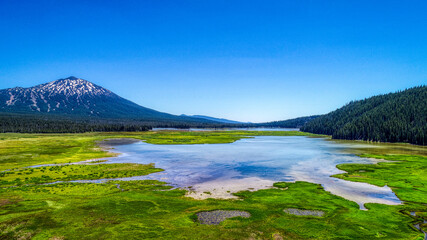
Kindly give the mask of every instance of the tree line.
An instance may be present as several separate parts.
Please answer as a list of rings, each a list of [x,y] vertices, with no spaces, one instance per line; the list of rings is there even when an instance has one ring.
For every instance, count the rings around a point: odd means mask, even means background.
[[[300,130],[313,133],[332,135],[336,139],[344,139],[389,142],[403,142],[421,145],[426,145],[427,141],[427,86],[420,86],[393,93],[376,96],[358,101],[352,101],[341,108],[306,123]]]
[[[135,119],[107,119],[95,118],[73,117],[66,117],[62,116],[41,114],[37,115],[23,114],[1,113],[0,116],[0,132],[3,133],[9,132],[24,133],[71,133],[94,132],[126,131],[130,132],[135,131],[147,131],[153,128],[177,128],[181,129],[196,128],[218,128],[237,127],[240,125],[232,124],[212,123],[204,121],[200,122],[187,122],[183,121],[147,119],[143,120]]]

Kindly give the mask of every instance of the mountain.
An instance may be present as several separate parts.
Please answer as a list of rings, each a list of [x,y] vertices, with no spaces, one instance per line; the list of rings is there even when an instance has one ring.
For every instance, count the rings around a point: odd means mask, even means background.
[[[300,117],[292,119],[277,121],[262,123],[256,124],[257,126],[262,127],[269,127],[288,128],[300,128],[306,124],[307,123],[319,117],[321,115],[314,115],[312,116]]]
[[[226,119],[222,118],[217,118],[208,116],[200,115],[184,115],[184,114],[180,116],[183,116],[195,118],[209,120],[216,122],[227,124],[251,124],[248,122],[242,122],[231,120]]]
[[[427,141],[427,86],[420,86],[397,92],[372,97],[362,100],[351,102],[341,108],[327,114],[319,117],[305,124],[300,130],[313,133],[332,135],[336,139],[345,139],[390,142],[404,142],[421,145],[426,145]]]
[[[140,118],[152,120],[165,119],[181,119],[180,117],[160,112],[140,106],[130,101],[123,98],[104,88],[82,79],[74,77],[67,78],[58,80],[28,88],[23,88],[19,87],[0,90],[0,112],[25,113],[41,113],[50,114],[71,115],[83,117],[116,118]]]
[[[139,105],[123,98],[112,92],[102,87],[85,80],[71,76],[70,77],[27,88],[18,87],[0,90],[0,127],[5,131],[15,131],[17,125],[19,130],[33,132],[37,129],[45,131],[49,131],[48,127],[42,127],[48,125],[61,126],[57,121],[61,121],[68,126],[84,126],[85,129],[106,129],[113,130],[119,128],[128,128],[131,124],[135,125],[135,129],[141,129],[145,126],[156,127],[199,127],[207,125],[212,126],[216,126],[224,123],[207,119],[184,116],[178,116],[153,110]],[[29,118],[33,122],[37,122],[39,125],[33,124],[30,130],[30,126]]]

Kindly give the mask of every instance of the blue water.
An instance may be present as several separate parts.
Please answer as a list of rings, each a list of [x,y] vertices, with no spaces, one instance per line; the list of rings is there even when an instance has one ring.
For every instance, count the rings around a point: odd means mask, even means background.
[[[261,136],[256,138],[243,139],[230,144],[169,145],[156,145],[139,142],[131,144],[115,146],[114,152],[121,153],[119,157],[109,158],[108,163],[139,163],[143,164],[154,163],[156,167],[164,169],[166,171],[139,177],[126,178],[122,180],[147,179],[163,180],[176,187],[202,186],[206,183],[212,184],[217,180],[255,179],[277,181],[306,181],[321,184],[327,191],[358,203],[363,208],[363,203],[372,202],[391,204],[399,204],[401,203],[389,187],[379,187],[363,183],[351,182],[329,177],[334,174],[341,173],[335,166],[342,163],[374,163],[372,159],[362,158],[342,151],[353,146],[345,144],[340,144],[320,138],[313,138],[297,136]],[[245,188],[251,188],[254,183],[249,181]]]
[[[154,128],[151,130],[155,131],[159,131],[166,130],[170,131],[171,130],[192,131],[299,131],[299,128],[191,128],[187,129],[169,128]]]

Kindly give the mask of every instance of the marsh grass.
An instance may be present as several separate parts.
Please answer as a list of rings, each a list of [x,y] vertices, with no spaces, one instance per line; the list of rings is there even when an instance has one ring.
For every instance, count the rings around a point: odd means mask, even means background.
[[[254,237],[268,239],[274,232],[292,239],[372,239],[379,235],[387,239],[415,239],[419,234],[410,227],[412,217],[399,213],[400,207],[377,204],[369,204],[369,211],[360,211],[357,204],[326,192],[320,185],[302,182],[284,183],[288,190],[274,189],[262,190],[254,192],[245,191],[238,194],[244,200],[216,200],[212,199],[200,201],[184,197],[185,191],[176,189],[172,190],[158,181],[134,181],[130,182],[120,182],[122,191],[117,188],[114,182],[102,184],[76,183],[66,183],[50,185],[36,185],[2,189],[1,194],[2,198],[18,198],[23,200],[10,203],[1,207],[0,230],[4,239],[13,239],[29,232],[35,237],[43,237],[64,236],[68,239],[133,239],[137,238],[186,239],[237,239]],[[198,212],[219,210],[217,209],[250,212],[251,218],[234,218],[226,220],[218,225],[204,225],[194,221]],[[318,209],[325,212],[324,217],[304,217],[291,215],[284,212],[285,208]]]
[[[336,176],[349,180],[368,182],[380,186],[386,184],[392,187],[398,196],[407,202],[403,205],[391,206],[379,204],[366,204],[367,211],[360,211],[358,204],[326,192],[320,185],[304,182],[274,184],[275,188],[255,191],[244,191],[236,194],[241,200],[220,200],[216,199],[196,200],[184,196],[186,191],[172,188],[164,183],[152,180],[136,181],[111,181],[103,184],[87,183],[63,183],[43,185],[33,184],[59,180],[96,179],[108,176],[122,176],[141,175],[160,170],[150,165],[128,164],[92,164],[31,168],[21,168],[30,165],[74,162],[112,156],[97,146],[96,142],[112,138],[134,138],[144,140],[149,143],[166,144],[229,143],[245,137],[264,135],[287,136],[305,134],[298,132],[161,132],[127,133],[49,134],[44,135],[20,134],[2,134],[0,142],[0,165],[2,170],[12,169],[2,173],[1,179],[3,186],[0,190],[0,239],[251,239],[270,239],[274,238],[296,239],[422,239],[423,234],[412,225],[426,217],[425,178],[426,157],[410,155],[403,156],[371,155],[367,156],[390,159],[394,161],[375,165],[339,165],[341,169],[348,171],[347,175]],[[225,220],[218,225],[205,225],[197,222],[197,213],[217,210],[247,211],[251,218],[233,218]],[[283,210],[287,208],[317,210],[326,213],[321,217],[287,215]],[[31,184],[16,184],[18,178]],[[417,216],[410,216],[410,211],[415,211]]]
[[[24,168],[17,170],[5,171],[0,173],[0,186],[4,187],[7,186],[17,186],[25,184],[37,184],[50,183],[60,181],[87,180],[118,178],[146,175],[152,173],[162,171],[162,169],[155,168],[153,164],[141,165],[143,164],[122,163],[124,164],[100,164],[90,165],[86,164],[82,165],[65,165],[49,166],[33,168]]]

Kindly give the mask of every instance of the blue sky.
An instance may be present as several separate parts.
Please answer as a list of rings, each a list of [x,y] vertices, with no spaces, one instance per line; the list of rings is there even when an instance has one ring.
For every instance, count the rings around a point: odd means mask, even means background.
[[[64,1],[26,1],[0,0],[0,88],[20,86],[27,87],[72,75],[91,81],[141,105],[173,114],[200,114],[237,120],[258,122],[285,119],[302,116],[326,113],[337,108],[350,101],[419,85],[427,83],[427,1],[218,1],[197,0],[191,1]]]

